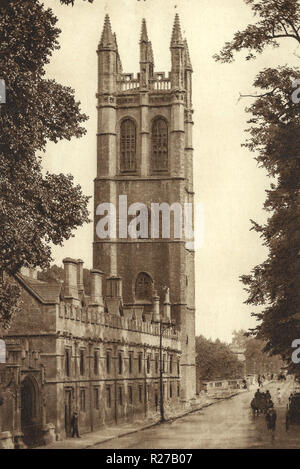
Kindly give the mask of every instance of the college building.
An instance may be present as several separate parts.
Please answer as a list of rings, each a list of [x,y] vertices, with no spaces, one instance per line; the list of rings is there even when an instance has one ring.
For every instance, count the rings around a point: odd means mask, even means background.
[[[0,366],[0,393],[3,397],[0,414],[0,446],[45,443],[70,436],[72,412],[78,410],[80,432],[88,432],[126,421],[160,414],[160,384],[166,409],[189,406],[196,394],[195,359],[195,296],[194,251],[183,236],[178,238],[174,224],[174,212],[170,211],[170,233],[168,238],[161,236],[161,228],[155,236],[128,236],[128,227],[121,218],[122,234],[109,230],[105,236],[99,235],[99,223],[104,214],[99,208],[106,204],[116,208],[116,216],[120,218],[119,202],[125,195],[127,205],[141,204],[151,210],[152,204],[193,205],[192,82],[192,69],[187,43],[182,36],[179,19],[176,14],[170,45],[172,67],[170,73],[155,72],[152,47],[143,19],[140,41],[140,73],[123,73],[116,38],[107,15],[98,49],[97,136],[97,173],[95,178],[93,268],[90,272],[90,292],[86,293],[83,280],[83,262],[79,259],[64,258],[64,282],[42,282],[31,269],[24,269],[14,278],[22,290],[23,302],[22,313],[15,317],[6,337],[7,364]],[[152,235],[154,231],[152,217],[147,220]],[[158,221],[163,222],[164,214],[159,212]]]

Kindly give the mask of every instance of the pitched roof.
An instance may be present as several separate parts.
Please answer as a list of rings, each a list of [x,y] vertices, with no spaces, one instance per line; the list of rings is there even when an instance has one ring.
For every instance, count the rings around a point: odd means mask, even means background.
[[[23,287],[43,304],[58,304],[62,288],[62,284],[55,282],[44,282],[31,277],[28,277],[17,273],[16,278]]]

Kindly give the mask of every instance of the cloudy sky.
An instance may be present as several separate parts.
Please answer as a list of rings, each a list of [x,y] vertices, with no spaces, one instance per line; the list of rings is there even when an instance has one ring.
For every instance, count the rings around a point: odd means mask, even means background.
[[[51,171],[72,173],[87,195],[93,195],[93,180],[96,174],[96,111],[97,61],[96,50],[101,34],[105,13],[110,15],[112,27],[116,33],[124,72],[137,72],[139,68],[139,39],[142,18],[146,18],[149,38],[154,46],[155,71],[170,71],[170,56],[169,45],[175,12],[180,14],[182,30],[188,41],[194,72],[193,92],[194,116],[194,174],[196,201],[204,206],[204,245],[196,254],[196,331],[208,337],[230,341],[232,330],[251,327],[256,323],[249,315],[253,309],[243,304],[246,295],[238,279],[241,274],[249,273],[252,267],[265,259],[266,253],[257,234],[250,232],[250,217],[261,223],[265,218],[262,206],[269,183],[264,170],[258,168],[253,154],[240,145],[244,141],[247,116],[245,109],[250,99],[238,101],[239,93],[249,93],[257,72],[265,67],[297,63],[295,54],[299,54],[292,42],[283,42],[281,49],[269,49],[255,61],[246,62],[242,53],[234,63],[224,65],[216,63],[212,57],[235,32],[253,21],[251,11],[242,0],[147,0],[94,0],[94,5],[78,0],[75,7],[60,6],[59,0],[46,0],[44,4],[53,9],[59,20],[61,49],[54,54],[51,63],[47,68],[47,74],[63,84],[73,87],[84,111],[90,118],[86,125],[87,135],[82,139],[48,145],[45,161],[45,168]],[[86,267],[92,267],[92,250],[93,228],[92,224],[77,230],[75,237],[53,251],[55,262],[61,264],[62,259],[67,256],[84,259]]]

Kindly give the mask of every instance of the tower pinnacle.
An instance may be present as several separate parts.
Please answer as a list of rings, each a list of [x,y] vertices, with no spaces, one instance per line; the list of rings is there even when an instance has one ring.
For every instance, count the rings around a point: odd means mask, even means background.
[[[99,47],[102,48],[113,50],[115,49],[115,40],[112,31],[111,26],[110,19],[108,14],[106,14],[104,24],[103,30],[100,42]]]
[[[142,22],[140,42],[140,88],[146,90],[149,86],[149,81],[153,76],[153,71],[154,65],[152,45],[148,37],[147,28],[145,19],[143,19]]]
[[[151,41],[149,41],[147,30],[146,20],[144,18],[142,21],[141,33],[140,42],[140,47],[141,55],[140,53],[141,60],[139,60],[143,63],[149,63],[154,64],[153,52],[152,47]]]
[[[191,71],[193,71],[193,70],[190,57],[189,51],[188,44],[186,39],[184,39],[185,57],[185,68]]]
[[[118,74],[122,74],[123,73],[123,69],[122,64],[119,53],[118,48],[116,33],[113,34],[114,39],[114,43],[117,57],[117,72]]]
[[[143,42],[144,42],[148,43],[149,39],[148,38],[146,22],[147,21],[143,18],[142,22],[141,35],[140,39],[140,43]]]
[[[148,48],[149,54],[149,61],[154,67],[154,57],[153,53],[152,44],[153,43],[149,42],[149,50]]]
[[[175,18],[174,24],[172,32],[171,43],[171,47],[178,46],[183,46],[184,42],[183,41],[181,30],[180,21],[178,13],[176,13]]]

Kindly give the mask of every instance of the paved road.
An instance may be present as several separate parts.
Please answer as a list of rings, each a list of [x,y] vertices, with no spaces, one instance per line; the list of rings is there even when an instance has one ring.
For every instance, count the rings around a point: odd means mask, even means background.
[[[266,427],[265,416],[253,418],[249,408],[249,404],[255,391],[241,394],[229,400],[219,402],[198,412],[169,423],[164,424],[95,446],[95,449],[195,449],[227,449],[232,448],[239,449],[248,448],[252,449],[261,448],[300,448],[300,426],[292,426],[287,434],[285,427],[285,414],[286,404],[291,388],[291,384],[280,385],[276,383],[270,383],[264,390],[269,389],[275,404],[278,416],[274,442]],[[279,385],[283,389],[281,403],[277,403],[276,390]]]

